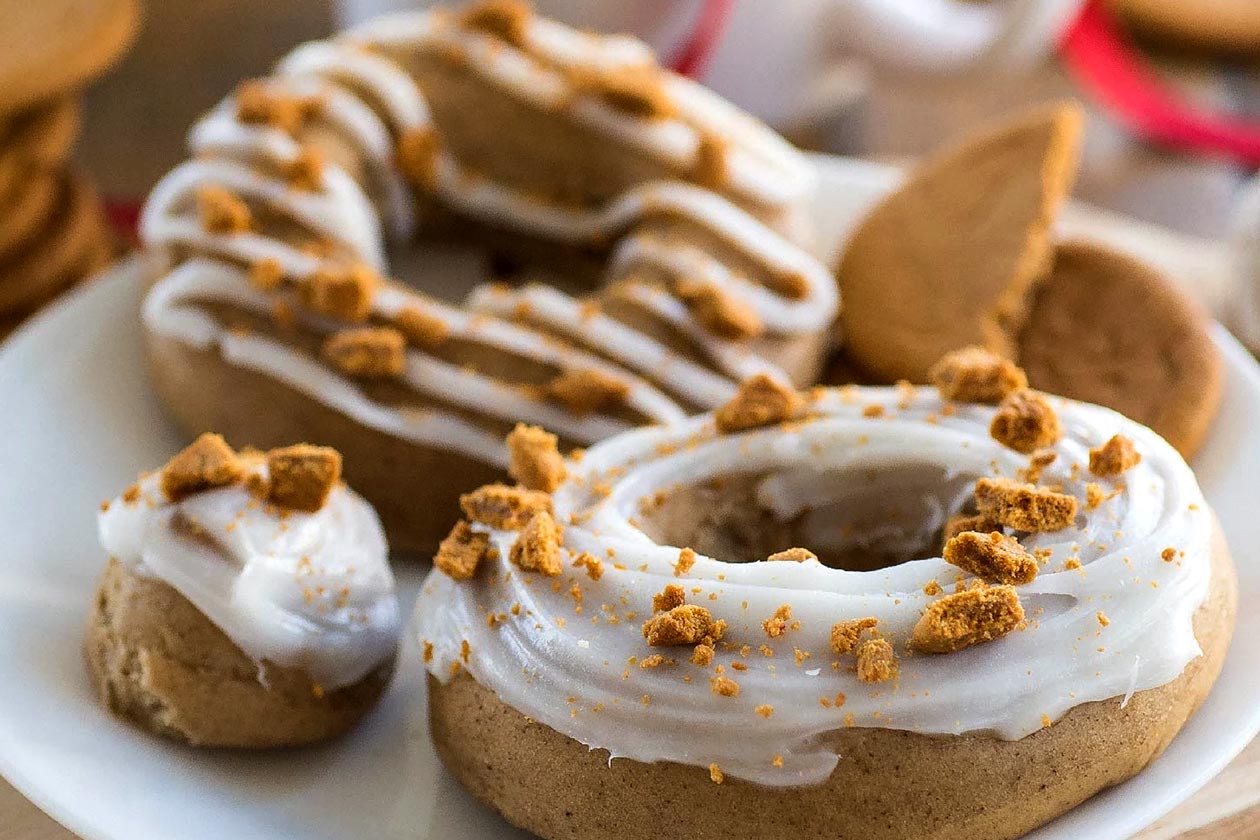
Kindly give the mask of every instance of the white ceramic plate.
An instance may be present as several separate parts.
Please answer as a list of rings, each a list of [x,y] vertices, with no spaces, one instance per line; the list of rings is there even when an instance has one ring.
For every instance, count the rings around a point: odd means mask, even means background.
[[[63,301],[0,347],[0,721],[0,773],[55,818],[86,838],[200,840],[399,838],[523,838],[465,793],[442,770],[427,737],[424,684],[415,649],[405,648],[398,676],[380,708],[352,736],[327,747],[261,754],[187,750],[139,732],[105,714],[92,696],[80,654],[81,632],[94,581],[103,564],[94,527],[97,504],[130,482],[138,470],[162,463],[183,441],[166,419],[144,380],[137,323],[138,276],[131,264]],[[1222,678],[1207,703],[1162,758],[1131,782],[1096,798],[1033,836],[1038,840],[1123,839],[1158,818],[1218,772],[1260,730],[1260,704],[1255,701],[1255,675],[1260,672],[1260,611],[1244,609]],[[1229,369],[1224,408],[1195,467],[1235,551],[1244,604],[1260,604],[1260,517],[1253,511],[1260,455],[1260,369],[1223,330],[1217,335]],[[823,165],[825,234],[833,243],[891,179],[881,169],[837,162]],[[422,570],[412,564],[398,567],[404,605],[412,602]]]

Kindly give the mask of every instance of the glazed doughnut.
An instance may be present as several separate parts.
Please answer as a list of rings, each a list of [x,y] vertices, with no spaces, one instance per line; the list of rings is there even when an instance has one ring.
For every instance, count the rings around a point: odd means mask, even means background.
[[[1205,696],[1223,660],[1234,617],[1234,579],[1228,551],[1188,465],[1156,434],[1108,409],[1028,392],[1018,370],[973,349],[933,371],[941,391],[924,387],[817,389],[805,398],[758,377],[716,413],[610,438],[567,462],[552,494],[498,486],[464,497],[464,520],[444,543],[416,607],[415,620],[430,675],[432,732],[447,767],[467,788],[518,825],[548,838],[607,835],[648,840],[666,823],[676,836],[736,837],[1012,838],[1137,772],[1162,750]]]
[[[370,505],[339,481],[340,459],[335,451],[305,445],[237,455],[216,435],[204,435],[159,471],[144,475],[118,497],[102,505],[98,534],[110,559],[92,606],[85,651],[101,699],[112,711],[156,733],[199,746],[268,747],[323,741],[345,731],[374,706],[392,674],[400,621],[382,528]]]
[[[713,95],[657,66],[646,47],[630,38],[589,36],[535,17],[514,3],[486,3],[457,15],[443,10],[404,14],[292,52],[267,79],[247,83],[198,123],[189,137],[193,155],[152,190],[139,225],[155,278],[143,308],[150,363],[159,394],[186,430],[218,429],[232,440],[270,447],[300,436],[345,452],[350,481],[377,507],[395,548],[432,548],[445,530],[458,492],[493,479],[508,463],[501,437],[516,419],[547,426],[568,445],[587,445],[644,422],[671,422],[730,400],[741,380],[758,372],[801,385],[814,381],[839,303],[833,276],[803,244],[812,179],[806,160],[774,133]],[[538,257],[530,266],[599,291],[586,298],[539,286],[482,288],[461,310],[386,279],[385,244],[421,234],[443,236],[453,227],[485,247]],[[584,275],[581,261],[598,267],[597,277]]]

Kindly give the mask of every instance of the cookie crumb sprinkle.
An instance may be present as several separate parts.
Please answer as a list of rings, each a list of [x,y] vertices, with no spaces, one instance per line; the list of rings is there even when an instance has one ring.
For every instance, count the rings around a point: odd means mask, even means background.
[[[313,311],[350,323],[361,323],[366,321],[371,311],[373,296],[380,279],[368,266],[356,265],[341,267],[322,266],[312,274],[304,291],[305,302]]]
[[[773,562],[804,562],[810,560],[818,560],[817,555],[807,549],[799,547],[793,547],[770,555],[767,560]]]
[[[833,624],[830,634],[830,648],[838,655],[845,655],[854,649],[863,633],[876,627],[879,622],[873,617],[862,618],[843,621]]]
[[[312,513],[321,509],[341,477],[342,457],[335,449],[305,444],[291,446],[272,450],[265,454],[268,473],[267,500],[282,508]]]
[[[473,530],[467,521],[460,520],[441,543],[434,559],[434,567],[456,580],[468,580],[475,576],[480,563],[487,553],[489,546],[489,538],[487,534]]]
[[[681,281],[675,284],[675,294],[685,303],[692,315],[704,330],[716,336],[733,341],[742,341],[756,337],[764,333],[764,325],[755,309],[711,284],[692,281]]]
[[[243,479],[245,472],[244,466],[234,451],[219,434],[203,433],[191,444],[171,459],[162,469],[160,483],[163,494],[170,501],[177,502],[189,495],[213,488],[235,484]]]
[[[1052,445],[1062,437],[1062,427],[1057,414],[1045,398],[1031,389],[1022,388],[1013,391],[1003,398],[991,422],[990,433],[993,438],[1007,447],[1024,454],[1029,454],[1040,448]]]
[[[252,215],[248,206],[241,199],[224,187],[212,184],[199,187],[196,197],[198,217],[203,229],[210,233],[219,234],[241,234],[249,231],[252,224]]]
[[[1037,561],[1016,539],[996,531],[987,534],[974,531],[966,531],[950,539],[945,546],[944,559],[949,563],[990,583],[1021,585],[1029,583],[1036,578],[1039,568]]]
[[[394,325],[404,336],[411,345],[424,350],[433,350],[445,343],[450,334],[450,326],[439,317],[418,306],[408,306],[399,311],[394,318]]]
[[[722,638],[726,629],[726,621],[714,620],[708,609],[697,605],[682,604],[656,614],[642,625],[642,632],[649,645],[654,647],[704,644],[711,645]]]
[[[437,133],[430,127],[425,126],[408,129],[399,138],[395,152],[396,164],[399,171],[413,184],[423,189],[430,190],[434,188],[437,181],[438,161],[441,145]]]
[[[673,567],[674,571],[674,576],[679,577],[685,576],[691,569],[694,565],[697,556],[695,551],[688,547],[684,547],[680,552],[677,560]]]
[[[532,13],[529,4],[520,0],[485,0],[467,7],[459,16],[459,24],[465,28],[480,31],[498,38],[515,47],[520,48],[524,46]]]
[[[523,528],[537,512],[553,513],[552,500],[548,494],[519,487],[513,487],[502,484],[489,484],[460,496],[460,507],[468,518],[502,530],[515,530]]]
[[[541,397],[561,404],[576,416],[581,417],[624,403],[629,395],[630,389],[628,384],[604,372],[591,369],[576,369],[564,371],[545,384],[537,387],[537,393]]]
[[[1113,477],[1123,473],[1140,463],[1141,455],[1136,451],[1133,441],[1124,435],[1115,434],[1101,446],[1089,449],[1089,472],[1100,477]]]
[[[566,469],[563,458],[559,453],[557,436],[539,427],[518,423],[506,439],[510,457],[509,474],[527,489],[545,492],[554,492],[566,476]]]
[[[949,518],[943,528],[943,537],[947,543],[951,539],[961,533],[968,531],[976,531],[984,533],[1000,530],[1001,524],[982,515],[966,514],[959,514]]]
[[[685,603],[685,591],[681,585],[671,583],[665,586],[662,592],[653,596],[653,613],[667,612]]]
[[[711,763],[709,766],[709,775],[712,782],[719,785],[724,782],[724,774],[716,763]]]
[[[1005,478],[985,478],[978,479],[975,488],[975,498],[981,514],[999,523],[1019,530],[1033,532],[1048,532],[1060,530],[1071,525],[1077,515],[1077,500],[1073,496]]]
[[[798,393],[766,374],[757,374],[743,382],[734,398],[716,411],[715,419],[719,433],[731,433],[781,423],[797,416],[802,409],[803,401]]]
[[[899,665],[893,648],[887,640],[879,638],[865,640],[857,649],[857,674],[860,681],[870,683],[880,683],[895,679],[899,672]]]
[[[758,715],[764,718],[768,719],[774,715],[774,709],[773,705],[767,704],[763,704],[755,707],[754,711]]]
[[[387,379],[399,377],[405,370],[405,342],[401,333],[389,327],[362,327],[341,330],[330,335],[322,345],[322,356],[340,370],[352,376],[368,379]]]
[[[510,560],[517,567],[527,571],[536,571],[550,577],[559,576],[563,570],[560,554],[561,530],[548,510],[536,510],[519,534],[510,551]]]
[[[929,379],[937,388],[944,401],[996,404],[1013,392],[1027,387],[1027,378],[1023,370],[1009,360],[978,346],[970,346],[950,353],[939,360],[928,372]]]
[[[711,691],[715,694],[725,697],[738,697],[740,692],[740,687],[738,683],[728,677],[723,676],[719,676],[711,679]]]
[[[777,638],[783,635],[786,631],[788,627],[788,622],[791,620],[792,612],[790,604],[781,604],[772,616],[763,621],[762,627],[767,636],[771,638]]]
[[[940,654],[951,652],[999,638],[1014,630],[1025,618],[1024,610],[1014,587],[1007,585],[985,587],[980,586],[946,596],[928,606],[913,631],[912,644],[916,650],[926,653]]]

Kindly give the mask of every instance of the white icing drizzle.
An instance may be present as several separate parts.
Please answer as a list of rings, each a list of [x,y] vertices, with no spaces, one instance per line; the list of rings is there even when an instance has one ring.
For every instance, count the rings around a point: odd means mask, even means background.
[[[324,688],[333,689],[357,682],[394,655],[401,621],[384,536],[375,510],[344,484],[334,489],[323,508],[316,513],[281,512],[260,503],[240,484],[201,492],[174,503],[163,497],[157,473],[141,479],[139,499],[129,502],[117,497],[98,517],[100,542],[108,554],[136,573],[161,579],[189,600],[253,660],[303,669]],[[194,539],[174,526],[178,516],[198,525],[214,542]]]
[[[371,428],[418,443],[449,449],[496,466],[506,466],[506,454],[500,437],[448,410],[394,408],[371,401],[347,376],[274,338],[232,332],[198,305],[217,301],[267,318],[273,307],[268,295],[254,288],[241,268],[216,261],[195,259],[180,265],[156,284],[144,302],[143,321],[149,331],[203,350],[217,346],[225,361],[269,376]],[[470,314],[415,295],[401,288],[390,286],[377,290],[372,312],[389,318],[411,304],[442,320],[451,335],[568,370],[596,370],[628,386],[627,405],[653,422],[670,423],[686,417],[681,408],[658,390],[602,359],[547,339],[544,335],[489,316]],[[518,420],[543,425],[580,444],[589,444],[633,427],[628,421],[597,414],[579,416],[559,406],[529,397],[498,379],[410,349],[403,381],[421,395],[510,423]],[[303,326],[325,333],[337,326],[327,319],[305,316]]]
[[[472,581],[456,582],[436,571],[427,578],[414,615],[419,636],[433,645],[430,672],[447,681],[467,640],[471,653],[463,667],[515,709],[588,746],[642,762],[716,763],[725,773],[765,785],[818,784],[834,769],[838,758],[819,736],[850,724],[932,734],[987,733],[1019,740],[1080,704],[1165,685],[1200,653],[1191,619],[1208,592],[1212,516],[1186,463],[1156,434],[1104,408],[1056,400],[1066,433],[1042,479],[1083,500],[1077,525],[1061,532],[1023,535],[1025,547],[1052,551],[1037,580],[1019,588],[1029,625],[993,642],[943,656],[905,655],[903,645],[928,602],[927,582],[952,583],[959,571],[935,555],[869,573],[831,569],[816,561],[736,564],[701,556],[681,579],[673,574],[679,548],[658,545],[636,525],[640,499],[669,488],[738,472],[764,476],[757,491],[764,504],[786,516],[808,508],[829,516],[831,537],[846,502],[880,492],[897,501],[896,467],[941,471],[950,489],[990,474],[1013,476],[1028,460],[996,443],[987,432],[994,408],[969,404],[946,416],[934,390],[869,389],[825,392],[816,405],[820,418],[793,428],[774,427],[719,437],[707,415],[676,426],[636,430],[589,449],[554,496],[557,520],[565,525],[563,555],[588,551],[605,561],[598,582],[567,566],[560,583],[515,569],[507,561],[515,533],[489,530],[500,557]],[[714,658],[742,688],[737,698],[710,691],[713,670],[688,663],[689,648],[647,648],[639,628],[651,613],[651,596],[672,582],[730,626]],[[903,657],[899,682],[873,685],[859,682],[844,660],[835,670],[828,640],[833,622],[873,615]],[[1116,480],[1094,478],[1085,469],[1089,450],[1119,432],[1133,439],[1143,461]],[[759,625],[786,602],[800,628],[770,640]],[[942,499],[920,500],[933,529],[955,499],[953,488]],[[1089,480],[1114,494],[1094,510],[1084,503]],[[626,663],[655,652],[679,662],[645,670]],[[582,587],[584,612],[576,615],[569,585]],[[874,402],[886,408],[885,418],[865,417],[862,410]],[[819,703],[841,692],[848,698],[840,708]],[[1172,563],[1160,557],[1169,546],[1181,552]],[[612,486],[606,498],[594,491],[597,481]],[[769,719],[754,712],[763,703],[774,707]],[[486,612],[506,615],[490,628]],[[775,654],[769,659],[756,650],[765,643]],[[747,659],[737,653],[743,643],[753,647]],[[798,666],[793,649],[811,655]],[[1082,568],[1066,568],[1068,557],[1078,558]]]

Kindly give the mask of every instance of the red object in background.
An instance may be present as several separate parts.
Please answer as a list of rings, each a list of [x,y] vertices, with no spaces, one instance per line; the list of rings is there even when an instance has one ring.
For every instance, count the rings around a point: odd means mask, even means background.
[[[704,0],[692,31],[670,64],[676,72],[697,79],[703,74],[715,48],[719,42],[733,6],[734,0]]]
[[[1213,112],[1189,101],[1174,90],[1147,65],[1144,59],[1126,40],[1115,18],[1104,6],[1102,0],[1088,0],[1077,19],[1064,35],[1060,49],[1065,64],[1079,85],[1115,117],[1144,139],[1185,152],[1228,157],[1248,167],[1260,167],[1260,123]]]

